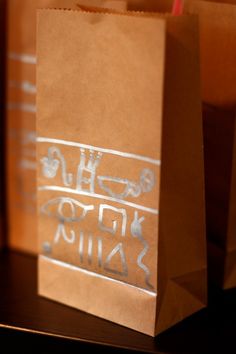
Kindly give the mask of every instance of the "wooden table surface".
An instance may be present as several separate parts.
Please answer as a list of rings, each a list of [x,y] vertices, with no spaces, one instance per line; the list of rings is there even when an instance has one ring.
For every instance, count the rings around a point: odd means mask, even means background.
[[[157,337],[153,338],[87,314],[37,296],[37,279],[36,275],[37,267],[37,262],[35,257],[20,254],[6,251],[0,255],[0,354],[11,353],[11,346],[17,345],[19,353],[61,353],[86,352],[91,348],[93,353],[99,352],[106,353],[123,353],[135,352],[158,353],[216,353],[227,354],[236,352],[236,290],[224,292],[213,288],[210,289],[209,302],[209,307],[196,314]]]

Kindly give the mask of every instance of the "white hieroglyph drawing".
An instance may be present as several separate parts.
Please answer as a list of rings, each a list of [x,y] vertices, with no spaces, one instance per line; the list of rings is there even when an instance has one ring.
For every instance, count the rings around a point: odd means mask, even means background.
[[[66,197],[52,199],[42,207],[42,211],[50,216],[56,216],[59,223],[54,239],[56,243],[61,239],[70,244],[74,243],[78,235],[77,253],[81,263],[92,266],[96,265],[107,272],[122,276],[128,276],[128,264],[126,258],[126,246],[121,242],[112,247],[111,251],[107,254],[103,250],[108,234],[101,235],[101,231],[111,234],[114,243],[116,236],[126,237],[128,227],[132,237],[137,239],[136,244],[140,246],[141,251],[136,257],[136,264],[144,278],[145,283],[148,288],[152,289],[150,268],[144,263],[150,247],[143,235],[142,224],[146,217],[138,215],[140,211],[158,215],[158,210],[145,205],[140,205],[131,200],[125,200],[126,196],[137,198],[144,193],[152,192],[155,186],[156,180],[155,172],[151,165],[160,166],[162,161],[148,157],[126,152],[121,152],[116,150],[82,144],[82,143],[42,137],[37,137],[37,143],[55,144],[80,149],[80,159],[76,165],[75,174],[67,173],[66,164],[63,156],[58,148],[52,147],[48,150],[48,156],[42,159],[44,177],[51,178],[56,176],[60,167],[62,168],[62,173],[64,186],[56,185],[41,185],[37,189],[45,193],[49,191],[74,195],[100,200],[97,217],[100,233],[99,238],[89,232],[85,236],[82,223],[80,224],[77,236],[67,223],[84,219],[88,211],[95,209],[95,205],[86,205]],[[102,167],[100,167],[101,159],[105,158],[107,154],[124,159],[134,159],[144,163],[136,176],[138,180],[119,177],[119,172],[113,176],[108,173],[101,176]],[[135,209],[134,218],[128,224],[126,207]],[[45,209],[59,202],[59,206],[55,215]],[[82,208],[82,215],[75,212],[76,206]],[[98,193],[99,186],[105,193]],[[45,244],[45,254],[49,248]],[[118,203],[120,208],[114,207]],[[67,215],[70,210],[72,215]],[[113,203],[111,205],[102,203]]]
[[[36,106],[35,104],[20,102],[8,102],[7,105],[7,110],[12,111],[20,111],[29,113],[34,115],[35,117],[36,110]]]
[[[63,223],[66,222],[78,222],[84,219],[89,211],[94,210],[94,205],[87,205],[80,202],[74,199],[67,197],[59,197],[50,200],[43,205],[42,205],[40,210],[42,214],[46,214],[48,216],[52,217],[56,217],[59,221]],[[53,206],[57,206],[57,208],[56,213],[53,213],[49,208]],[[77,216],[78,214],[76,210],[76,209],[81,207],[82,211],[81,215]],[[68,210],[69,208],[71,214],[70,216],[66,215],[65,216],[65,211],[67,208],[67,213],[68,215]]]
[[[88,262],[91,266],[93,259],[93,249],[96,248],[96,245],[94,248],[94,243],[97,243],[97,251],[98,266],[101,267],[102,267],[102,253],[103,241],[101,237],[96,237],[96,238],[91,234],[89,234],[88,239],[88,252],[87,257],[88,255]],[[80,231],[79,238],[79,245],[78,249],[80,261],[80,263],[83,263],[84,261],[84,247],[85,241],[84,232],[82,231]]]
[[[77,148],[80,148],[88,150],[92,150],[96,152],[99,152],[103,154],[108,154],[114,156],[119,156],[117,157],[132,159],[145,162],[153,165],[160,166],[161,164],[161,160],[145,156],[132,153],[125,152],[107,148],[94,146],[72,141],[64,140],[39,136],[38,135],[37,140],[38,143],[55,144]]]
[[[88,212],[94,209],[94,205],[86,205],[74,199],[66,197],[60,197],[51,200],[46,203],[41,207],[40,211],[48,216],[57,218],[59,222],[55,235],[54,239],[54,243],[58,243],[61,238],[65,241],[70,244],[75,242],[75,238],[76,238],[74,230],[70,229],[69,234],[66,231],[65,222],[79,222],[85,218]],[[54,206],[58,206],[55,214],[49,208]],[[82,214],[78,215],[76,208],[82,208]]]
[[[27,64],[36,65],[37,61],[37,60],[36,56],[28,53],[10,52],[8,54],[8,58],[11,60],[18,61]]]
[[[98,237],[97,240],[97,247],[98,265],[100,267],[102,267],[102,259],[103,243],[103,239],[100,237]]]
[[[123,249],[123,245],[124,244],[120,243],[116,245],[108,255],[104,264],[104,270],[106,270],[108,272],[118,275],[124,276],[128,276],[128,270],[127,263],[124,250]],[[121,262],[122,270],[115,269],[111,267],[111,262],[113,258],[116,254],[117,255],[120,257]]]
[[[144,247],[140,254],[138,256],[137,260],[137,264],[145,273],[145,282],[148,287],[152,289],[154,288],[150,282],[150,271],[148,267],[142,262],[143,257],[148,253],[149,247],[148,242],[143,238],[142,229],[142,223],[145,219],[145,217],[143,217],[139,218],[138,213],[138,211],[135,211],[134,215],[134,219],[131,224],[131,233],[133,237],[138,238],[143,245]]]
[[[26,146],[30,145],[33,147],[35,147],[36,139],[36,132],[31,130],[23,129],[19,130],[13,128],[8,130],[8,135],[9,139],[13,139],[19,141],[19,142],[22,146]]]
[[[65,160],[59,148],[55,147],[50,147],[48,150],[48,155],[47,157],[43,157],[40,161],[42,163],[43,167],[42,171],[44,176],[51,179],[55,177],[57,174],[60,165],[61,163],[62,177],[63,183],[65,186],[69,186],[72,184],[73,180],[73,176],[71,173],[67,173],[66,161]],[[54,157],[56,156],[57,158]]]
[[[91,266],[92,263],[93,249],[93,236],[90,234],[89,233],[88,240],[88,262]]]
[[[110,196],[117,199],[123,199],[128,196],[138,197],[141,193],[141,189],[140,185],[127,179],[123,178],[106,176],[98,176],[97,179],[98,179],[98,183],[101,189],[107,193]],[[107,182],[112,182],[116,184],[124,185],[124,189],[123,192],[119,193],[115,193],[112,189],[105,184]]]
[[[122,178],[115,176],[99,175],[100,167],[100,162],[103,155],[105,160],[106,155],[113,157],[119,157],[119,159],[134,160],[147,164],[157,166],[161,166],[161,161],[150,157],[107,148],[94,146],[65,140],[45,137],[37,137],[37,144],[53,144],[59,146],[70,148],[75,148],[80,150],[80,163],[78,160],[76,175],[73,175],[73,185],[69,186],[63,186],[57,181],[57,185],[53,184],[46,184],[38,186],[38,191],[52,191],[96,198],[104,201],[118,203],[126,207],[130,207],[157,215],[159,213],[158,209],[143,205],[138,204],[126,198],[130,196],[136,198],[142,194],[152,191],[155,185],[155,177],[154,170],[150,168],[144,168],[140,170],[140,174],[136,181],[132,181],[126,178]],[[40,161],[45,165],[44,169],[45,177],[52,178],[57,172],[59,160],[55,162],[56,158],[50,160],[47,156],[46,160]],[[105,193],[99,193],[97,189],[105,191]]]
[[[123,199],[129,196],[136,197],[134,198],[140,197],[141,193],[145,193],[150,192],[153,188],[155,184],[155,176],[153,171],[149,169],[146,168],[141,171],[140,178],[139,182],[137,182],[131,181],[125,178],[114,177],[108,176],[99,176],[97,177],[99,186],[103,190],[110,196],[117,199]],[[121,193],[117,193],[112,190],[111,187],[106,186],[106,182],[112,182],[116,184],[124,185],[124,189]]]
[[[113,235],[115,235],[118,229],[118,221],[116,220],[112,220],[112,226],[108,226],[104,224],[104,212],[105,210],[114,212],[115,213],[122,217],[121,235],[124,237],[126,233],[127,218],[127,214],[125,209],[121,208],[117,208],[110,205],[104,204],[100,204],[99,209],[99,214],[98,221],[99,229],[103,231],[111,233]]]
[[[10,88],[20,89],[21,90],[29,94],[35,95],[36,93],[36,85],[26,80],[20,81],[13,80],[9,80],[8,84]]]
[[[21,141],[22,145],[26,145],[31,144],[35,145],[36,141],[36,132],[34,131],[26,130],[22,130],[21,133]]]
[[[69,233],[69,237],[68,235],[65,228],[65,224],[62,222],[61,221],[58,225],[55,235],[54,239],[54,243],[58,243],[61,237],[62,238],[63,238],[65,242],[70,243],[68,244],[72,244],[74,243],[76,238],[75,231],[71,229],[70,229]]]
[[[84,246],[84,235],[83,231],[80,231],[79,243],[79,247],[78,250],[80,259],[80,263],[83,263],[84,257],[83,258]]]
[[[17,146],[13,148],[9,149],[9,153],[13,155],[19,155],[19,144],[21,145],[20,147],[20,151],[21,159],[18,163],[18,167],[21,169],[34,170],[36,170],[37,165],[36,162],[36,151],[35,147],[36,139],[36,135],[35,131],[33,131],[25,129],[19,130],[13,129],[9,129],[8,134],[9,139],[13,139],[17,142]],[[33,161],[30,159],[33,158]]]
[[[142,170],[140,176],[140,185],[142,192],[146,193],[152,191],[154,187],[155,183],[155,175],[153,171],[147,168],[146,168]]]
[[[46,241],[44,242],[43,243],[42,248],[44,253],[49,254],[52,252],[52,248],[50,243]]]
[[[89,150],[89,159],[87,163],[86,162],[86,150],[82,148],[80,150],[80,163],[78,167],[77,176],[77,182],[76,189],[79,190],[83,190],[91,192],[89,193],[94,193],[95,186],[95,182],[96,170],[100,162],[102,156],[102,152],[95,153],[95,151],[91,150]]]

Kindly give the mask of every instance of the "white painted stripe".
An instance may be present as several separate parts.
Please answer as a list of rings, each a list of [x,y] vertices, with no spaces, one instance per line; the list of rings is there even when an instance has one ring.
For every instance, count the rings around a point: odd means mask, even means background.
[[[7,105],[7,109],[10,110],[16,110],[35,114],[36,112],[36,105],[34,104],[25,103],[9,102]]]
[[[10,88],[14,88],[22,90],[24,92],[35,95],[36,93],[36,85],[35,85],[28,81],[19,81],[9,80],[9,84],[8,82]]]
[[[147,290],[140,287],[135,286],[125,282],[108,277],[104,275],[100,274],[90,271],[87,270],[74,265],[69,264],[62,261],[58,260],[42,255],[40,255],[39,258],[49,262],[50,263],[66,268],[83,273],[89,276],[106,280],[129,287],[137,289],[142,292],[146,293],[151,296],[155,297],[157,296],[157,292]]]
[[[150,208],[140,205],[130,202],[123,200],[122,200],[107,196],[94,193],[84,192],[86,191],[80,191],[73,189],[65,187],[55,186],[40,186],[39,188],[38,186],[38,191],[51,191],[62,192],[79,195],[88,196],[92,198],[100,199],[109,201],[121,204],[137,209],[147,212],[157,215],[159,213],[157,209]]]
[[[23,63],[29,64],[36,65],[37,61],[36,56],[24,53],[19,53],[11,52],[8,54],[8,58],[12,60],[19,61]]]
[[[42,143],[48,143],[57,144],[74,147],[89,149],[100,152],[104,153],[111,154],[126,158],[134,159],[150,163],[156,165],[160,166],[161,162],[160,160],[155,159],[148,157],[136,154],[123,152],[111,149],[102,148],[89,145],[83,144],[77,142],[73,142],[65,140],[51,138],[41,137],[37,137],[37,142]]]

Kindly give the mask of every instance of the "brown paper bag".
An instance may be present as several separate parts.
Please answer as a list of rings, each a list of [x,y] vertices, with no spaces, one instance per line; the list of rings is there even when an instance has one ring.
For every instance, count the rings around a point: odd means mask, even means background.
[[[36,227],[36,173],[35,140],[35,117],[36,109],[35,102],[36,88],[35,84],[36,68],[35,70],[36,58],[35,54],[36,48],[36,9],[42,7],[63,7],[76,8],[77,0],[8,0],[7,56],[8,60],[7,81],[7,124],[6,128],[7,142],[7,153],[6,157],[7,163],[7,176],[8,224],[9,237],[8,242],[10,247],[24,251],[31,252],[37,252]]]
[[[205,165],[206,193],[206,203],[209,257],[209,271],[210,279],[215,281],[224,288],[236,287],[236,240],[235,236],[236,224],[235,216],[236,212],[236,172],[234,167],[236,162],[235,140],[236,92],[236,72],[235,68],[236,54],[236,5],[224,4],[220,1],[214,2],[185,0],[185,12],[200,15],[200,35],[203,99],[204,103],[203,110]]]
[[[39,264],[39,294],[52,299],[153,336],[205,306],[206,302],[206,273],[203,162],[197,17],[191,16],[173,17],[169,16],[126,13],[50,10],[40,10],[38,14],[37,117],[38,204]]]
[[[204,134],[205,156],[206,202],[207,227],[209,255],[209,271],[210,279],[216,282],[221,286],[225,288],[231,288],[236,286],[236,245],[235,234],[236,222],[235,218],[236,208],[236,174],[235,167],[236,163],[235,136],[235,112],[231,110],[227,110],[205,105],[203,111]]]

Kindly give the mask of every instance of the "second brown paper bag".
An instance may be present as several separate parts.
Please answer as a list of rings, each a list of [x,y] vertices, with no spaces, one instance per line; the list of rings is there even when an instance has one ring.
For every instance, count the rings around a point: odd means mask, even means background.
[[[22,251],[33,253],[37,253],[36,220],[36,178],[35,128],[36,107],[35,105],[36,97],[36,12],[37,8],[61,7],[76,8],[76,0],[7,0],[7,29],[6,48],[7,52],[6,97],[7,102],[6,119],[6,173],[7,189],[6,193],[7,199],[8,239],[8,245],[12,248]]]
[[[176,17],[126,13],[122,14],[56,10],[39,10],[38,15],[37,117],[38,205],[38,226],[40,254],[39,259],[39,294],[153,336],[205,306],[206,302],[206,267],[203,162],[197,18],[193,16]]]
[[[236,146],[235,142],[236,136],[235,124],[236,110],[236,72],[235,68],[236,54],[236,0],[227,0],[228,4],[222,4],[222,0],[207,1],[186,0],[184,9],[186,13],[199,15],[200,29],[201,69],[203,110],[205,165],[206,193],[206,207],[209,257],[209,271],[210,279],[216,281],[222,288],[231,288],[236,286],[236,172],[235,168],[236,154]]]

